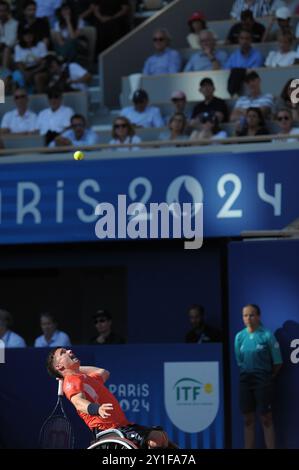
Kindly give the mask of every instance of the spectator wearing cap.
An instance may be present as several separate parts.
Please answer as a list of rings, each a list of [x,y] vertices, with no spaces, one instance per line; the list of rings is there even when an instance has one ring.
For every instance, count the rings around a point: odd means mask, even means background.
[[[54,316],[50,313],[42,313],[40,316],[40,326],[43,334],[35,339],[34,346],[35,347],[69,347],[71,346],[71,342],[69,336],[65,332],[58,330],[57,326],[57,322]]]
[[[298,10],[299,3],[298,0],[275,0],[267,2],[270,3],[270,14],[275,14],[278,8],[285,7],[289,8],[291,15],[296,15],[298,14],[296,10]]]
[[[200,81],[199,88],[199,92],[204,96],[204,100],[201,101],[195,105],[192,112],[191,121],[191,127],[198,127],[198,117],[204,113],[213,113],[216,115],[219,122],[220,123],[228,120],[228,109],[225,100],[214,96],[215,88],[213,80],[207,77]]]
[[[153,42],[155,50],[155,54],[149,57],[146,61],[143,68],[143,75],[155,75],[172,73],[176,73],[180,72],[181,68],[181,58],[179,53],[175,50],[169,47],[170,41],[170,36],[168,30],[164,29],[158,29],[154,32],[153,37]]]
[[[11,314],[7,311],[3,309],[0,309],[0,340],[4,341],[5,348],[22,348],[27,346],[23,338],[13,331],[11,329],[13,323],[13,319]]]
[[[171,95],[171,102],[173,106],[173,108],[171,114],[166,117],[165,122],[169,123],[170,118],[176,113],[180,113],[184,114],[188,122],[191,117],[191,112],[186,109],[187,105],[187,99],[186,95],[183,91],[179,90],[175,90]]]
[[[254,18],[265,16],[269,15],[269,10],[267,7],[268,0],[235,0],[233,4],[232,9],[230,15],[233,19],[240,20],[242,11],[247,10],[248,10],[252,11]]]
[[[128,147],[125,145],[132,144],[138,144],[141,142],[141,138],[136,135],[134,127],[131,123],[127,118],[123,116],[118,116],[114,121],[112,131],[112,138],[109,143],[112,145],[123,145],[123,147],[114,148],[118,151],[129,151],[133,150],[134,151],[140,149],[136,146],[132,147]]]
[[[168,125],[168,130],[160,134],[159,140],[164,141],[184,141],[188,140],[188,136],[186,134],[187,121],[184,113],[176,112],[170,117]]]
[[[252,36],[252,42],[257,43],[262,42],[265,31],[264,25],[258,22],[254,19],[253,14],[251,10],[245,10],[241,12],[241,21],[235,24],[231,27],[229,32],[227,36],[226,43],[229,44],[238,44],[239,41],[239,37],[241,30],[246,30],[250,32]]]
[[[25,4],[23,8],[23,15],[20,20],[18,28],[18,38],[20,39],[23,32],[29,30],[33,34],[37,41],[44,41],[48,48],[50,44],[50,26],[47,18],[37,18],[36,16],[37,6],[35,0],[28,0]]]
[[[266,67],[286,67],[294,64],[294,63],[297,58],[297,52],[292,49],[293,43],[293,38],[294,40],[293,34],[289,31],[281,31],[278,35],[278,45],[279,47],[277,51],[270,51],[266,59],[265,64]]]
[[[28,109],[28,96],[26,90],[21,88],[17,88],[14,93],[14,99],[16,107],[11,111],[6,112],[3,117],[1,123],[1,133],[3,134],[7,133],[20,134],[30,134],[34,133],[37,129],[37,115],[33,112]]]
[[[50,147],[68,146],[81,147],[87,145],[95,145],[99,143],[99,136],[92,130],[87,128],[86,120],[84,116],[80,114],[74,114],[71,118],[71,124],[70,128],[58,136],[50,143]]]
[[[164,126],[164,122],[160,111],[158,107],[150,106],[149,103],[149,99],[148,95],[146,91],[142,89],[139,89],[134,92],[132,100],[133,102],[133,106],[125,107],[121,112],[121,116],[125,117],[134,125],[138,127],[145,127],[143,128],[155,127],[159,128]]]
[[[199,38],[200,50],[192,55],[186,65],[184,69],[185,72],[189,72],[209,70],[217,70],[223,68],[227,58],[227,55],[225,51],[216,49],[216,42],[215,37],[212,31],[206,30],[200,31]]]
[[[207,29],[205,17],[203,13],[199,11],[197,11],[192,14],[188,20],[188,24],[190,31],[186,39],[188,44],[190,48],[194,49],[198,49],[200,48],[199,39],[199,35],[201,31]]]
[[[109,311],[102,309],[100,309],[93,315],[94,323],[97,333],[90,341],[90,344],[96,345],[109,344],[123,344],[126,342],[124,338],[117,334],[113,331],[112,322],[112,317]]]
[[[272,18],[267,27],[263,37],[263,41],[275,41],[279,32],[283,32],[287,31],[292,32],[293,26],[291,20],[291,12],[289,8],[285,6],[282,6],[276,10]]]
[[[84,68],[76,62],[67,62],[69,63],[61,62],[56,56],[50,56],[47,61],[47,68],[49,72],[49,80],[48,87],[57,89],[59,88],[62,92],[73,91],[87,91],[87,86],[91,79],[91,74]]]
[[[18,24],[16,20],[11,17],[11,13],[9,4],[6,1],[2,0],[0,2],[0,66],[6,69],[9,68],[11,60],[11,54],[12,50],[16,43],[17,39],[17,32]]]
[[[60,134],[70,126],[71,118],[74,113],[73,109],[62,104],[62,94],[54,89],[48,92],[49,107],[43,110],[38,114],[37,121],[37,128],[41,135],[45,136],[45,142],[47,146],[58,134]]]
[[[220,129],[219,122],[217,117],[214,112],[203,112],[199,117],[199,128],[193,131],[190,137],[190,141],[194,141],[202,139],[209,139],[211,142],[216,141],[219,139],[223,139],[227,138],[227,132]]]
[[[260,108],[265,118],[270,114],[273,106],[273,97],[270,93],[263,94],[261,90],[261,80],[257,72],[253,71],[246,74],[245,78],[245,82],[247,90],[247,94],[241,97],[237,100],[234,108],[231,114],[230,121],[237,121],[241,116],[245,116],[246,112],[249,107],[256,107]]]
[[[226,62],[225,67],[226,69],[241,68],[247,69],[259,67],[263,66],[264,63],[264,59],[260,51],[252,46],[252,34],[245,29],[241,29],[239,36],[239,48],[233,52],[231,54]]]

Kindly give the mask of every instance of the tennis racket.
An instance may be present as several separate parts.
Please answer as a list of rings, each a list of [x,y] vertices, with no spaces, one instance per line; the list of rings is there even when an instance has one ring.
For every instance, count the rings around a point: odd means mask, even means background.
[[[50,415],[44,423],[41,429],[39,439],[39,444],[41,449],[72,449],[74,446],[74,436],[71,424],[65,413],[62,402],[63,390],[63,381],[58,379],[58,396],[56,404],[54,409]]]

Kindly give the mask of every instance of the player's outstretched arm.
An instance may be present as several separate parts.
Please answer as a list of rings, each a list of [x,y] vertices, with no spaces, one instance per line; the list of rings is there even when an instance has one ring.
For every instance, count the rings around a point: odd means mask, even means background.
[[[110,412],[113,410],[113,405],[110,403],[101,404],[92,403],[86,399],[84,393],[80,392],[72,397],[71,400],[77,411],[88,414],[96,416],[97,414],[103,418],[107,418],[111,416]]]
[[[88,375],[91,374],[96,374],[103,378],[104,383],[105,382],[109,379],[110,375],[110,372],[104,369],[91,366],[80,366],[80,372]]]

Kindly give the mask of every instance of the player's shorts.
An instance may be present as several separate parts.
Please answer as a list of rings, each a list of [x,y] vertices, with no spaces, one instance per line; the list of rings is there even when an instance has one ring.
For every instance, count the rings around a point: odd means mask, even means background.
[[[240,373],[240,408],[242,413],[245,414],[258,411],[257,412],[262,415],[266,414],[272,411],[273,389],[273,381],[272,376],[267,373],[264,374]]]
[[[148,427],[136,424],[129,424],[129,425],[116,428],[119,430],[123,433],[126,439],[128,439],[137,445],[138,447],[143,448],[147,448],[146,442],[150,432],[155,431],[163,431],[163,428],[159,426],[153,427]]]

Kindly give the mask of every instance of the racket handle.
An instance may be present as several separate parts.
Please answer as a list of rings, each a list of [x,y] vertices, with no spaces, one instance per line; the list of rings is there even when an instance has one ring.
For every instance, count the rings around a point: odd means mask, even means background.
[[[58,396],[63,396],[63,380],[58,379]]]

